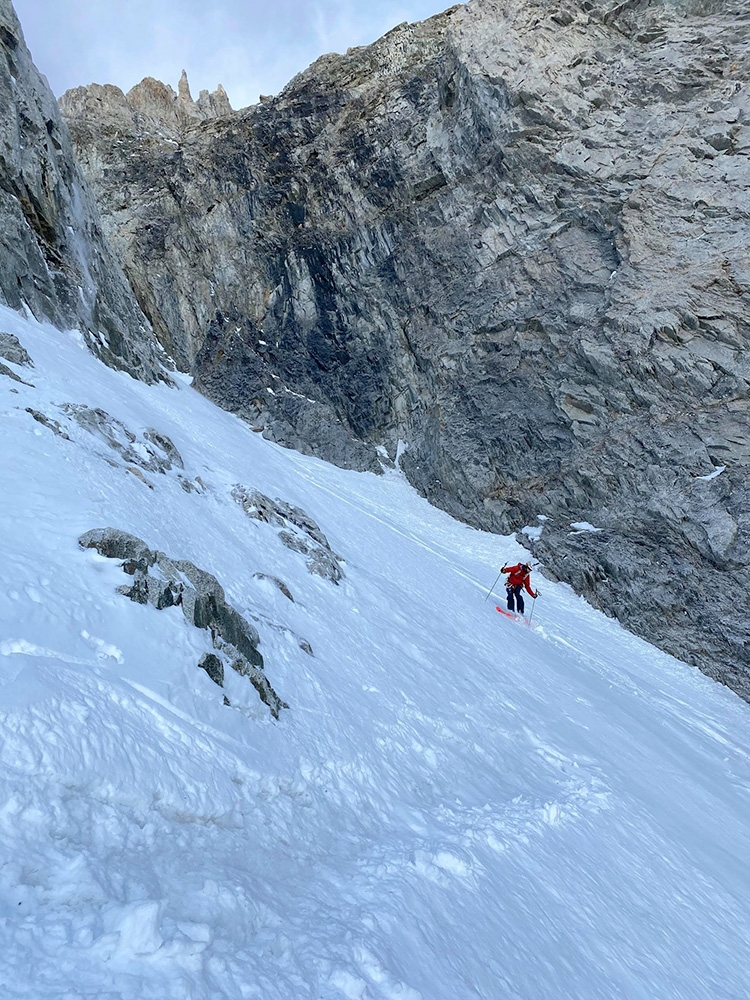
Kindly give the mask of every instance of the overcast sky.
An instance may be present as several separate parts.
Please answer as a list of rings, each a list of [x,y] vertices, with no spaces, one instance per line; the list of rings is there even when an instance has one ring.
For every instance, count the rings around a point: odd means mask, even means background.
[[[276,94],[287,81],[321,54],[371,42],[400,22],[420,20],[451,6],[451,0],[107,0],[105,0],[13,0],[37,68],[46,75],[57,97],[70,87],[91,83],[114,83],[126,90],[146,76],[153,76],[176,87],[181,70],[186,68],[194,98],[204,88],[212,90],[222,82],[235,109],[257,101],[259,93]]]

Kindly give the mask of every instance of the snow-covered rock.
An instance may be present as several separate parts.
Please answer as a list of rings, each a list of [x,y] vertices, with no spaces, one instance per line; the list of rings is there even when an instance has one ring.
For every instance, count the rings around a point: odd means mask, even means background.
[[[92,529],[80,537],[79,543],[82,548],[93,548],[107,558],[117,559],[125,573],[132,578],[132,584],[122,584],[117,591],[139,604],[150,604],[158,610],[179,606],[188,621],[198,628],[209,630],[213,645],[221,654],[220,665],[225,661],[240,675],[248,677],[275,719],[287,704],[280,699],[263,674],[263,658],[258,650],[259,638],[258,631],[226,601],[224,591],[216,578],[187,560],[174,560],[162,552],[151,550],[140,538],[117,529]],[[199,665],[222,687],[224,674],[215,654],[204,654]]]

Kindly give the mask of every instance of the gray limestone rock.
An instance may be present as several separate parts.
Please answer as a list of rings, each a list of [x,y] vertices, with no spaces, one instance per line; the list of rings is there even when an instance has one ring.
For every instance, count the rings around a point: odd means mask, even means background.
[[[33,408],[27,407],[26,412],[30,414],[35,420],[54,432],[54,434],[61,437],[65,440],[70,440],[69,436],[58,421]]]
[[[196,479],[191,480],[184,476],[179,475],[178,478],[182,489],[187,493],[195,493],[202,494],[206,489],[201,485],[200,477],[196,477]]]
[[[232,496],[250,518],[271,524],[282,529],[278,532],[278,536],[285,546],[306,556],[306,565],[309,572],[322,577],[337,585],[344,575],[340,565],[341,558],[334,553],[327,539],[315,521],[303,510],[278,499],[272,500],[259,491],[237,484],[232,491]]]
[[[215,680],[220,675],[223,684],[223,665],[220,673],[215,661],[221,664],[226,660],[234,670],[249,679],[275,719],[282,708],[289,707],[277,695],[263,672],[263,659],[258,649],[260,640],[257,630],[226,601],[224,590],[215,577],[186,560],[172,560],[165,553],[151,549],[140,539],[118,529],[105,528],[88,531],[78,540],[82,548],[93,548],[106,557],[120,560],[125,573],[134,578],[132,583],[117,589],[136,603],[151,604],[159,610],[179,605],[186,619],[196,627],[210,631],[213,644],[220,656],[206,654],[199,664]]]
[[[84,171],[96,194],[108,233],[144,311],[168,349],[207,395],[279,441],[345,465],[376,470],[378,445],[394,457],[400,440],[402,471],[428,499],[472,524],[505,533],[550,517],[535,550],[548,569],[637,632],[748,696],[750,626],[742,609],[750,596],[750,309],[750,5],[693,0],[509,0],[471,0],[421,24],[399,26],[371,46],[322,57],[274,98],[251,108],[184,126],[176,139],[91,91],[61,100]],[[603,527],[602,533],[568,534],[578,520]]]
[[[100,408],[91,408],[84,404],[65,403],[59,408],[82,428],[103,441],[126,462],[148,472],[164,474],[174,468],[184,469],[183,460],[171,439],[152,428],[147,428],[142,435],[142,440],[124,424]]]
[[[0,357],[16,365],[23,366],[33,367],[33,362],[29,354],[14,335],[0,331]]]
[[[0,362],[0,374],[11,379],[12,380],[28,386],[34,388],[32,384],[25,381],[6,365]]]
[[[294,604],[294,598],[290,590],[284,581],[275,576],[270,575],[258,572],[254,574],[254,578],[262,580],[267,580],[271,583],[289,600]]]
[[[148,381],[168,378],[161,365],[162,353],[152,335],[151,330],[103,236],[98,211],[75,161],[68,131],[50,89],[33,64],[10,0],[0,0],[0,302],[18,310],[26,305],[37,318],[49,320],[59,328],[81,328],[90,348],[108,364]]]
[[[222,661],[219,657],[212,653],[205,653],[200,660],[198,665],[207,672],[212,681],[222,688],[224,684],[224,666]]]
[[[198,124],[232,114],[232,107],[221,84],[215,92],[201,91],[197,102],[192,99],[186,72],[183,70],[177,92],[170,86],[148,76],[126,93],[116,86],[94,84],[67,91],[61,102],[67,114],[76,118],[85,117],[99,108],[106,107],[110,124],[116,124],[126,134],[136,130],[145,138],[157,131],[160,136],[176,140],[181,139],[185,131]]]

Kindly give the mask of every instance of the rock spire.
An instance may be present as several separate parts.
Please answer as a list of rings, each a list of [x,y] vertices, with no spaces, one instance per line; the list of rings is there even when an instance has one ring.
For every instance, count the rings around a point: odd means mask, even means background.
[[[202,89],[196,102],[192,99],[187,73],[183,69],[177,92],[170,86],[150,77],[145,78],[126,93],[116,86],[94,84],[69,90],[61,97],[60,104],[67,118],[81,121],[98,115],[112,125],[142,136],[153,133],[178,138],[189,128],[199,123],[233,114],[225,89],[220,84],[213,93]]]

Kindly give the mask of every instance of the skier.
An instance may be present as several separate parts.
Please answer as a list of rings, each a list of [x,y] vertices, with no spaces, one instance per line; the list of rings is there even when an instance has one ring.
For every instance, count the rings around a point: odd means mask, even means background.
[[[503,566],[500,572],[509,574],[506,584],[508,610],[512,612],[517,609],[519,614],[524,614],[524,601],[521,590],[525,587],[529,595],[535,598],[539,596],[539,592],[532,590],[530,583],[531,566],[527,563],[521,563],[511,566]]]

